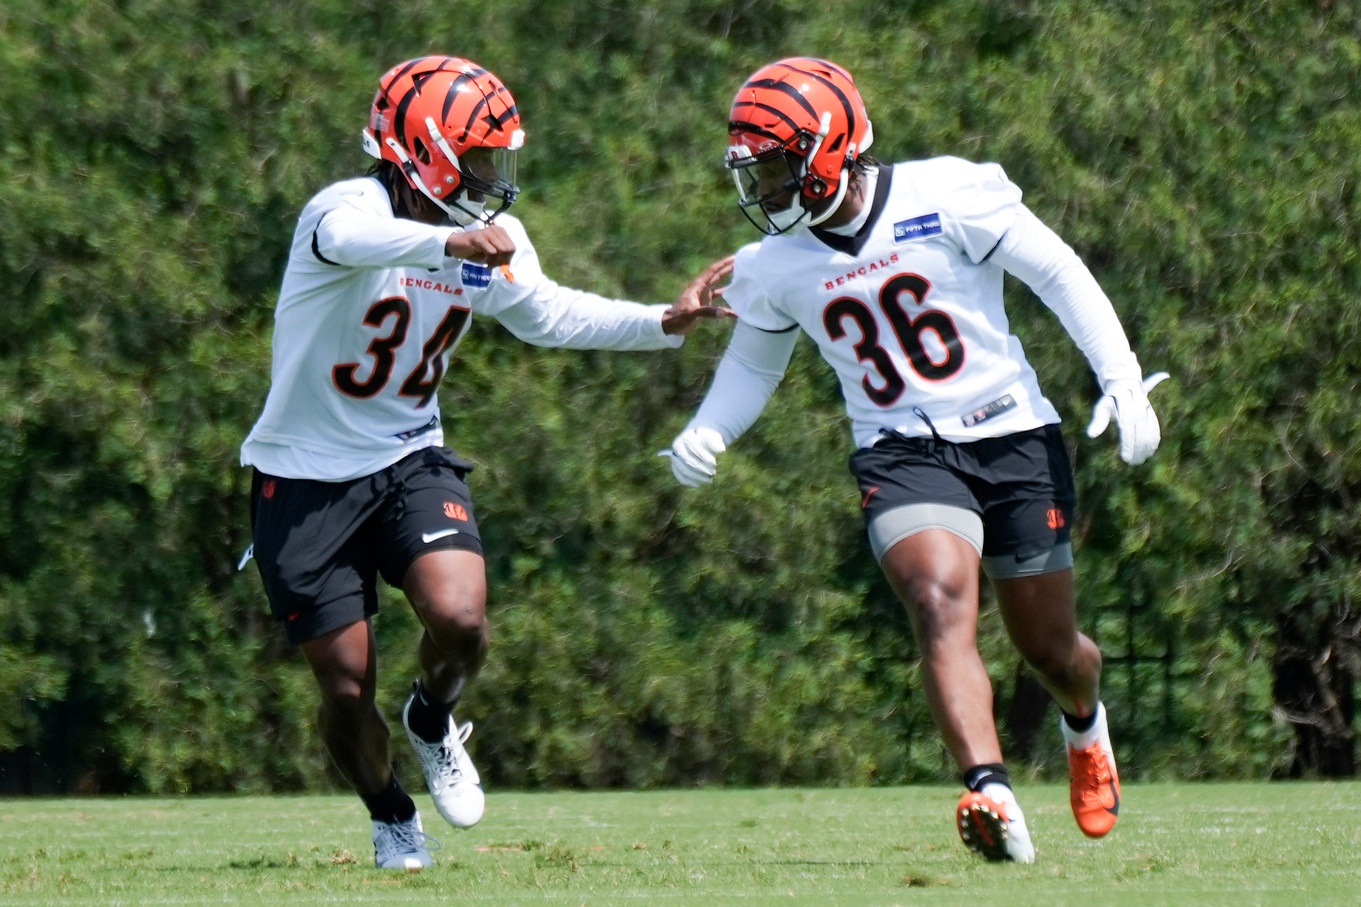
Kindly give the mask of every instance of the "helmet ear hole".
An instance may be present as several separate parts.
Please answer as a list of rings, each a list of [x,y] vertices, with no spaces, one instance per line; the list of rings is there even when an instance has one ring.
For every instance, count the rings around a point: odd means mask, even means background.
[[[429,165],[431,161],[431,155],[427,146],[420,138],[414,138],[412,144],[413,155],[422,165]]]

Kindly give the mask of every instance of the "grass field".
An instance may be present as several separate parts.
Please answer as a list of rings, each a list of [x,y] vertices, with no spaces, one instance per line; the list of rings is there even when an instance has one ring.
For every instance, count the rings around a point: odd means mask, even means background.
[[[303,797],[24,799],[0,801],[0,905],[339,904],[633,905],[892,904],[1061,905],[1308,905],[1361,903],[1361,783],[1127,785],[1120,825],[1104,842],[1087,841],[1077,830],[1068,811],[1065,787],[1027,784],[1019,790],[1039,853],[1035,866],[988,864],[965,852],[950,824],[958,791],[945,787],[613,793],[491,793],[486,819],[470,832],[445,828],[425,796],[417,797],[429,830],[444,841],[435,868],[415,875],[374,870],[365,813],[350,796]]]

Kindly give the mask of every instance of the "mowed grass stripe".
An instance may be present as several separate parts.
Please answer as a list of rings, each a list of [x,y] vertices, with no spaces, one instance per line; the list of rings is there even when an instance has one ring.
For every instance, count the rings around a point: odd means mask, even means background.
[[[486,820],[467,833],[446,828],[423,795],[418,797],[428,830],[444,842],[434,869],[414,875],[374,870],[365,814],[349,796],[11,799],[0,802],[0,904],[640,904],[860,904],[995,903],[1011,905],[1184,904],[1356,904],[1361,895],[1361,783],[1336,783],[1127,785],[1120,826],[1104,841],[1089,841],[1078,832],[1068,811],[1066,786],[1021,784],[1018,790],[1038,847],[1035,866],[989,865],[963,850],[951,825],[958,791],[951,787],[526,793],[490,792]]]

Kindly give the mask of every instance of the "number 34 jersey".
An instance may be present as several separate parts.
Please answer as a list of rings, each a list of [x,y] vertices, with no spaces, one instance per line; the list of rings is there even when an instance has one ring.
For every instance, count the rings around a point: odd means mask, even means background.
[[[838,375],[857,446],[871,446],[884,428],[912,436],[938,435],[954,442],[996,437],[1061,421],[1055,408],[1043,395],[1018,339],[1011,332],[1003,304],[1003,269],[987,259],[1021,209],[1021,192],[997,164],[976,164],[952,156],[879,167],[868,219],[853,237],[810,228],[772,237],[739,250],[727,301],[745,323],[771,333],[800,328],[812,338]]]
[[[263,411],[242,447],[242,464],[286,478],[343,481],[375,473],[416,450],[444,443],[437,393],[453,351],[467,331],[472,315],[491,315],[520,339],[540,346],[626,350],[658,349],[680,345],[661,331],[662,306],[648,306],[561,287],[543,275],[536,252],[518,219],[504,214],[495,222],[506,230],[517,248],[506,270],[444,256],[446,240],[459,228],[430,226],[394,216],[386,190],[377,179],[368,177],[340,182],[315,195],[299,217],[275,315],[270,389]]]

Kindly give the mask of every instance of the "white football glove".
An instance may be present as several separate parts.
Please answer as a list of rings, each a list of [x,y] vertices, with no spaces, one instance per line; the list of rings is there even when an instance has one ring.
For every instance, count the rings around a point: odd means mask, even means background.
[[[1103,395],[1094,407],[1092,419],[1087,429],[1087,437],[1094,438],[1104,433],[1113,417],[1117,424],[1120,443],[1120,456],[1127,464],[1136,465],[1143,463],[1155,452],[1161,440],[1160,425],[1148,398],[1148,392],[1170,376],[1165,372],[1159,372],[1145,378],[1142,383],[1129,379],[1115,379],[1105,386]]]
[[[717,455],[726,451],[726,445],[721,436],[715,429],[704,427],[688,427],[677,436],[668,451],[662,451],[660,455],[669,456],[673,473],[677,481],[688,487],[699,487],[712,482],[716,472]]]

